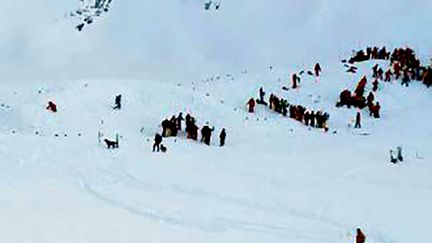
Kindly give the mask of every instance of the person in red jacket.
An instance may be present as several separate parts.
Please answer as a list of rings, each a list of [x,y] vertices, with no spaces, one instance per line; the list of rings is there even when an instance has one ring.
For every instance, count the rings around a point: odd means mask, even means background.
[[[355,95],[358,97],[362,97],[364,93],[365,87],[367,83],[367,80],[365,75],[359,82],[355,90]]]
[[[254,113],[254,109],[255,105],[256,104],[254,99],[252,97],[248,102],[247,104],[248,106],[249,113]]]
[[[392,73],[390,69],[386,72],[385,73],[385,80],[383,81],[390,82],[391,81]]]
[[[366,241],[366,237],[363,232],[362,232],[360,228],[357,228],[356,233],[356,243],[364,243]]]
[[[51,111],[55,113],[56,111],[57,113],[57,107],[55,103],[51,101],[49,101],[48,103],[48,107],[47,105],[46,109]]]

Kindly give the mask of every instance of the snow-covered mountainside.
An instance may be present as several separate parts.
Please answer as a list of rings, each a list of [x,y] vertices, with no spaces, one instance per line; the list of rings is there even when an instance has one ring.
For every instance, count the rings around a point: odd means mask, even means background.
[[[377,63],[386,71],[390,61],[373,60],[354,65],[358,67],[357,74],[347,73],[341,60],[350,56],[353,49],[386,45],[388,49],[408,45],[413,48],[424,65],[430,65],[432,35],[427,30],[431,23],[428,13],[432,3],[428,1],[370,1],[354,2],[334,0],[324,1],[253,1],[249,0],[221,1],[220,10],[204,11],[202,1],[113,1],[110,11],[100,19],[80,32],[62,14],[74,8],[74,4],[45,0],[38,4],[19,5],[14,1],[0,0],[7,8],[0,8],[0,32],[6,37],[0,39],[0,130],[0,232],[0,242],[90,242],[177,242],[212,242],[259,243],[264,242],[333,243],[354,242],[355,228],[362,228],[369,243],[429,243],[429,222],[432,217],[432,152],[431,147],[432,91],[416,80],[405,88],[399,80],[381,81],[375,97],[381,105],[381,119],[370,118],[369,111],[336,107],[340,92],[345,89],[353,90],[364,74],[368,77],[367,94],[372,88],[372,67]],[[258,104],[254,113],[247,113],[246,104],[250,97],[258,98],[259,87],[266,89],[266,101],[271,93],[312,110],[329,112],[328,131],[308,127]],[[168,153],[152,153],[154,133],[161,132],[161,121],[180,112],[193,114],[201,128],[205,123],[215,127],[210,147],[187,138],[183,131],[177,137],[163,138]],[[291,86],[291,74],[311,70],[318,61],[324,71],[320,77],[303,74],[298,89],[281,89]],[[397,164],[390,163],[389,150],[403,146],[404,162]],[[119,135],[119,149],[107,150],[97,133],[110,140]],[[227,130],[226,146],[218,147],[218,136],[222,127]],[[122,110],[113,110],[114,96],[122,94]],[[353,129],[356,112],[362,114],[362,129]],[[55,113],[46,111],[47,101],[55,101],[59,110]],[[16,19],[12,25],[6,24],[6,19]]]

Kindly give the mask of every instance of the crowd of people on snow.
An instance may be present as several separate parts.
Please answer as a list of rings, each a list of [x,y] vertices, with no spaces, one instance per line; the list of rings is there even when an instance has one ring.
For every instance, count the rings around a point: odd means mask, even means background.
[[[80,23],[75,27],[78,31],[82,31],[85,26],[93,23],[95,18],[101,17],[103,13],[108,12],[111,7],[112,0],[96,0],[90,3],[91,2],[86,2],[82,0],[81,1],[81,6],[77,9],[76,10],[69,13],[69,17],[78,19]]]
[[[381,48],[381,49],[375,46],[376,47],[367,47],[365,52],[364,50],[355,51],[354,55],[347,61],[351,64],[353,64],[358,62],[362,62],[374,59],[377,60],[386,60],[390,59],[390,52],[388,52],[385,46]]]
[[[158,151],[159,153],[160,147],[162,144],[163,137],[177,137],[179,133],[183,130],[182,124],[184,120],[185,126],[184,130],[187,139],[198,140],[198,136],[199,128],[196,123],[196,119],[188,113],[184,118],[181,111],[176,117],[175,115],[168,119],[163,120],[161,124],[162,128],[162,134],[156,133],[154,141],[153,152]],[[204,125],[200,130],[201,136],[201,142],[205,144],[210,146],[211,142],[212,133],[214,132],[215,128],[208,125]],[[224,146],[227,134],[225,128],[222,128],[219,135],[219,146]]]
[[[327,112],[309,110],[301,105],[294,105],[289,103],[286,99],[280,98],[273,94],[270,94],[268,104],[265,100],[265,92],[262,87],[259,90],[259,97],[256,101],[252,97],[247,103],[249,113],[254,113],[256,104],[259,104],[267,106],[272,110],[285,116],[289,116],[291,118],[303,123],[307,126],[321,128],[328,131],[327,122],[330,116]]]
[[[409,86],[410,82],[414,80],[423,82],[428,88],[432,85],[432,66],[422,66],[420,61],[416,56],[413,50],[409,48],[397,48],[392,52],[387,52],[386,47],[380,49],[376,47],[372,48],[368,47],[365,52],[362,50],[358,51],[348,62],[351,63],[366,61],[372,59],[390,60],[390,68],[386,71],[378,64],[372,67],[372,77],[374,78],[372,90],[367,97],[364,96],[367,79],[365,76],[360,80],[353,94],[350,90],[346,89],[340,93],[339,100],[336,105],[338,108],[346,105],[349,109],[352,106],[361,109],[368,107],[370,115],[376,118],[380,117],[380,106],[379,102],[374,103],[375,96],[374,93],[378,91],[380,81],[389,82],[393,80],[401,80],[401,84],[407,87]],[[360,127],[360,114],[357,114],[355,127]]]
[[[421,81],[429,88],[432,84],[432,66],[423,66],[420,61],[416,56],[414,51],[410,48],[397,48],[392,52],[387,52],[386,47],[379,49],[376,47],[372,48],[368,47],[365,53],[363,50],[358,51],[348,62],[352,64],[359,62],[367,61],[372,59],[385,60],[390,60],[390,68],[385,71],[377,64],[373,67],[373,77],[376,78],[376,83],[379,80],[389,82],[393,80],[401,80],[401,84],[408,87],[411,81]],[[355,73],[354,69],[350,69],[347,71]]]
[[[423,66],[420,61],[416,56],[414,51],[409,48],[397,48],[392,52],[390,59],[390,67],[385,74],[384,81],[391,81],[393,78],[397,80],[401,78],[402,82],[401,84],[408,87],[411,81],[420,81],[424,83],[428,88],[432,85],[432,66]]]
[[[381,107],[379,102],[375,102],[375,97],[374,92],[378,91],[378,82],[376,79],[373,83],[372,91],[368,93],[367,97],[365,97],[365,90],[367,83],[367,78],[364,76],[358,83],[354,92],[349,91],[351,90],[346,89],[341,92],[339,97],[339,101],[336,103],[336,107],[341,107],[346,106],[349,108],[353,107],[361,109],[368,107],[370,115],[376,118],[380,118],[380,111]]]

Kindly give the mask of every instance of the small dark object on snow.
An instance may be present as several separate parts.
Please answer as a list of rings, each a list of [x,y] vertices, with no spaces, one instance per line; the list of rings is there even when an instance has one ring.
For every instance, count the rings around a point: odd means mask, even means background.
[[[398,161],[394,154],[394,151],[392,150],[390,150],[390,162],[394,164],[398,163]]]
[[[56,111],[57,113],[57,106],[54,102],[50,101],[48,103],[48,107],[47,105],[46,109],[51,111],[55,113]]]
[[[162,153],[166,153],[167,152],[167,148],[162,144],[161,143],[160,148]]]
[[[86,24],[82,23],[78,25],[77,24],[76,28],[78,31],[82,31],[85,25]]]
[[[401,162],[403,162],[402,148],[403,147],[399,146],[397,148],[398,153],[397,151],[397,159]]]
[[[121,95],[117,95],[115,98],[115,105],[113,109],[117,109],[120,110],[121,108]]]

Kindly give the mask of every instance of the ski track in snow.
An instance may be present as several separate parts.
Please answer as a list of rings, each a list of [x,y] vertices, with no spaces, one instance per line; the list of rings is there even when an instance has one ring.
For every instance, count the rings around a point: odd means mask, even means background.
[[[296,232],[287,227],[263,223],[239,221],[224,218],[220,218],[210,221],[192,222],[185,219],[176,218],[159,211],[150,209],[142,209],[131,206],[124,202],[119,201],[104,195],[100,193],[83,181],[80,182],[81,186],[84,190],[95,198],[114,207],[117,207],[127,211],[132,214],[142,217],[160,222],[165,224],[196,229],[207,232],[216,232],[232,230],[236,230],[262,233],[273,237],[277,237],[283,239],[287,237],[287,235],[302,239],[317,240],[321,238],[311,233],[303,232]],[[252,206],[241,203],[237,200],[234,204],[240,204],[241,206],[256,209],[267,210],[260,207]],[[312,217],[296,212],[292,212],[290,213],[298,217],[302,217],[312,219]],[[318,218],[320,219],[314,219],[334,226],[337,224]],[[190,195],[198,195],[195,193],[191,193],[180,189],[179,193],[184,193]],[[226,203],[232,203],[232,200],[227,200],[219,197],[218,200],[222,200]],[[204,195],[200,193],[200,197],[204,196],[208,198],[215,198],[213,197],[208,197],[208,193]]]
[[[126,211],[134,215],[169,225],[195,229],[206,232],[215,232],[236,230],[263,234],[285,240],[287,236],[316,241],[322,239],[322,237],[313,233],[295,231],[283,225],[276,225],[266,222],[252,222],[235,220],[227,218],[219,217],[209,221],[191,221],[184,218],[172,216],[162,211],[149,208],[143,208],[137,205],[130,204],[124,201],[118,200],[99,191],[89,184],[82,175],[74,176],[83,190],[96,199],[102,202]],[[156,191],[165,191],[213,200],[221,203],[234,205],[256,211],[257,210],[267,213],[271,213],[277,216],[287,215],[312,221],[317,221],[333,227],[342,232],[351,226],[348,224],[342,224],[339,220],[331,219],[319,213],[303,212],[298,209],[282,208],[276,208],[267,206],[256,202],[252,202],[239,198],[235,198],[207,191],[201,188],[186,188],[176,184],[168,186],[154,185],[137,178],[126,172],[115,171],[104,169],[103,174],[108,174],[117,180],[117,184],[123,182],[128,188],[135,187],[143,190],[144,194]],[[369,232],[369,237],[377,240],[377,242],[386,243],[393,243],[394,241],[386,239],[380,232]]]

